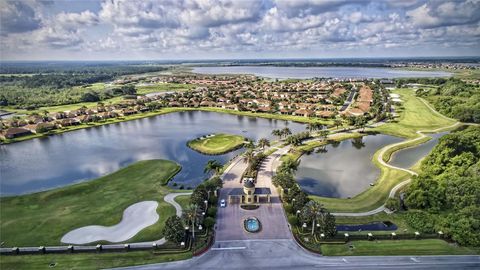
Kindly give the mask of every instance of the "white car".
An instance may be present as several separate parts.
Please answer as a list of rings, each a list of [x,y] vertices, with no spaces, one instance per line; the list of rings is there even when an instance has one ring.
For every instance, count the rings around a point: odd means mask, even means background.
[[[221,208],[226,207],[226,204],[225,199],[222,199],[220,202],[220,207],[223,207]]]

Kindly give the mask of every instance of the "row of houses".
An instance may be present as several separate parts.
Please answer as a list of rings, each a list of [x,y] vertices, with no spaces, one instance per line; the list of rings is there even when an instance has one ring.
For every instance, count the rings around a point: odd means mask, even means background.
[[[110,105],[100,104],[93,108],[82,107],[74,110],[49,113],[45,115],[31,115],[25,118],[3,121],[0,132],[0,138],[9,139],[34,133],[44,132],[53,129],[135,114],[144,112],[162,107],[188,107],[192,108],[205,107],[211,107],[231,110],[270,113],[308,117],[331,118],[338,115],[338,108],[342,103],[335,103],[335,100],[344,98],[349,93],[344,84],[329,84],[322,82],[303,82],[283,83],[234,80],[227,80],[223,78],[219,80],[202,81],[208,85],[202,85],[193,90],[182,92],[169,92],[161,95],[145,96],[140,96],[135,99],[128,99],[118,103]],[[350,115],[362,115],[368,112],[372,101],[372,90],[364,84],[360,84],[353,87],[361,86],[355,106],[345,112]]]

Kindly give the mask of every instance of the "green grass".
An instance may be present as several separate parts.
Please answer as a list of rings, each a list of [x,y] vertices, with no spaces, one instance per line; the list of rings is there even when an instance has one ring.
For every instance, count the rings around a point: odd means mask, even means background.
[[[56,254],[34,255],[10,256],[1,256],[0,261],[0,269],[7,270],[40,269],[49,269],[50,263],[56,263],[55,269],[69,269],[74,270],[83,269],[100,269],[148,264],[165,262],[188,259],[192,257],[191,252],[187,252],[175,254],[163,254],[159,255],[155,254],[151,251],[137,251],[125,253],[108,253],[98,254],[94,253],[72,254]]]
[[[116,123],[150,117],[174,112],[195,111],[204,111],[246,116],[253,117],[258,117],[270,119],[275,119],[289,121],[295,121],[305,123],[309,121],[315,122],[313,119],[309,118],[300,119],[294,118],[295,120],[290,119],[291,116],[261,113],[243,112],[217,108],[211,108],[207,107],[197,108],[171,107],[173,108],[163,108],[159,110],[131,115],[122,117],[109,119],[93,123],[84,124],[53,130],[47,133],[34,134],[17,138],[1,140],[2,143],[7,144],[52,135],[80,129],[93,127],[115,123]],[[47,108],[48,112],[58,111],[71,110],[80,108],[79,104],[74,104],[70,105],[58,106]],[[93,107],[97,105],[97,102],[91,103],[79,103],[89,107]],[[5,109],[8,111],[16,112],[20,114],[27,113],[21,110],[17,110]],[[322,123],[327,124],[327,121]]]
[[[190,195],[179,195],[181,196],[177,196],[174,200],[176,202],[183,208],[181,209],[186,209],[190,204]]]
[[[394,123],[388,123],[375,128],[372,130],[387,134],[407,138],[413,138],[417,137],[416,131],[423,130],[432,130],[448,126],[454,124],[454,120],[447,119],[436,114],[429,108],[418,98],[414,94],[414,90],[410,89],[397,89],[392,92],[400,95],[400,97],[403,101],[403,110],[399,112],[400,116]]]
[[[310,198],[323,204],[330,212],[363,212],[372,210],[377,208],[384,204],[388,197],[390,191],[394,186],[403,181],[408,179],[411,176],[406,172],[386,167],[380,166],[381,174],[375,185],[369,188],[363,192],[350,199],[334,198],[329,198],[310,195]],[[379,168],[379,164],[376,160],[378,155],[378,151],[373,158],[373,163]]]
[[[352,241],[346,244],[323,244],[321,247],[322,254],[328,256],[362,256],[373,255],[377,256],[400,255],[455,255],[478,254],[478,250],[458,246],[451,244],[439,239],[425,239],[423,240],[393,240],[371,241]],[[353,245],[354,248],[350,250],[349,245]]]
[[[91,225],[99,225],[110,226],[120,222],[124,210],[129,206],[137,202],[148,200],[158,201],[159,205],[157,209],[160,219],[157,223],[143,230],[128,242],[154,240],[162,238],[161,230],[167,217],[175,214],[175,208],[164,201],[162,197],[173,191],[164,185],[182,168],[175,162],[164,160],[148,160],[138,162],[113,173],[97,179],[53,190],[26,195],[0,198],[1,217],[0,222],[0,242],[4,242],[4,246],[25,246],[56,245],[61,244],[60,240],[63,235],[72,230],[81,227]]]
[[[201,153],[213,155],[222,154],[232,151],[239,148],[243,146],[245,139],[243,136],[220,133],[214,135],[210,137],[201,139],[199,138],[192,140],[187,143],[190,148]]]

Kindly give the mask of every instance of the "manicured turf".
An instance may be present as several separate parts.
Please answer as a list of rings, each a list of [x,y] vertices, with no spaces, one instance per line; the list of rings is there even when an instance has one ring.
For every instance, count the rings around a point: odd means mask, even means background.
[[[330,212],[360,212],[369,211],[377,208],[384,204],[388,197],[390,191],[394,186],[403,181],[408,179],[411,176],[406,172],[389,168],[388,167],[380,166],[376,159],[379,154],[377,150],[372,160],[375,165],[381,169],[381,174],[375,185],[375,186],[369,188],[358,195],[350,199],[332,198],[328,198],[316,196],[309,196],[313,199],[322,203]]]
[[[206,138],[199,138],[192,140],[187,143],[189,147],[201,153],[213,155],[223,154],[237,149],[243,146],[245,139],[243,136],[237,135],[233,135],[220,133]]]
[[[466,247],[461,247],[451,244],[439,239],[427,239],[423,240],[393,240],[371,241],[352,241],[346,244],[323,244],[321,247],[322,254],[326,256],[348,256],[377,255],[451,255],[474,254],[478,254],[478,250],[471,249]],[[349,248],[350,245],[354,245],[352,249]]]
[[[2,256],[0,259],[0,269],[5,270],[40,269],[49,269],[51,263],[57,263],[53,269],[70,269],[74,270],[81,269],[99,269],[147,264],[166,262],[191,258],[192,256],[191,252],[175,254],[166,254],[158,255],[154,254],[150,251],[136,251],[125,253],[108,253],[98,254],[94,253],[74,254],[56,254],[34,255],[10,256]]]
[[[412,138],[417,137],[416,131],[421,130],[432,130],[452,125],[456,121],[447,119],[436,114],[422,102],[419,98],[415,97],[413,89],[397,89],[391,92],[394,93],[399,94],[403,104],[404,110],[400,112],[400,116],[396,121],[398,122],[385,124],[373,129],[373,130],[381,132],[386,134],[408,138]]]
[[[190,204],[190,195],[180,195],[182,196],[178,196],[173,200],[176,202],[183,208],[181,209],[186,209]]]
[[[181,167],[172,161],[162,160],[150,160],[138,162],[111,174],[97,179],[53,190],[28,195],[0,198],[1,215],[0,220],[0,242],[4,242],[4,246],[25,246],[56,245],[61,244],[60,239],[66,233],[77,228],[90,225],[112,226],[120,222],[124,210],[134,203],[147,200],[154,200],[160,202],[157,211],[160,217],[157,223],[143,230],[128,242],[154,240],[162,238],[161,230],[167,217],[175,214],[175,208],[164,201],[163,197],[167,194],[174,191],[165,186],[169,179],[177,173]]]

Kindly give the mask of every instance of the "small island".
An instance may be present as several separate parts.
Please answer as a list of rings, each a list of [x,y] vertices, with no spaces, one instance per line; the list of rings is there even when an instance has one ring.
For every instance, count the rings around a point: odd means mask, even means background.
[[[187,144],[190,148],[194,150],[203,154],[212,155],[219,155],[227,153],[243,147],[245,140],[244,136],[228,134],[219,133],[217,134],[212,134],[203,136],[190,141]]]

